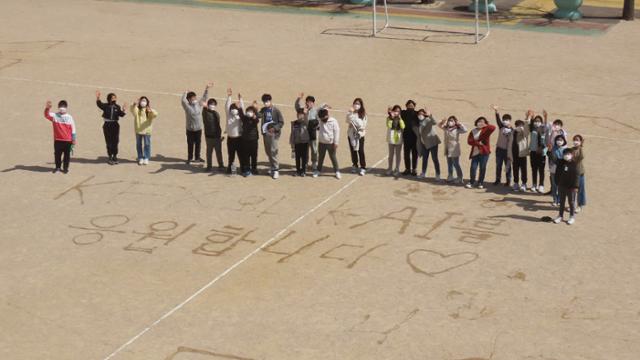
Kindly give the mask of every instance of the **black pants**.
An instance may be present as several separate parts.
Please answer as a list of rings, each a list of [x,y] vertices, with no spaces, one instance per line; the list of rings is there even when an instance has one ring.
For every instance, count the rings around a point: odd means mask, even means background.
[[[296,169],[298,174],[301,174],[305,173],[309,155],[309,143],[303,143],[299,144],[295,144],[294,149],[295,155]]]
[[[243,173],[250,172],[250,171],[255,173],[257,169],[258,139],[253,140],[241,139],[241,148],[239,154],[241,170]]]
[[[561,218],[564,214],[565,208],[565,203],[568,199],[570,212],[570,216],[573,217],[575,212],[576,197],[577,193],[577,189],[570,189],[565,187],[559,186],[558,188],[558,192],[560,203],[559,215]]]
[[[521,185],[525,185],[528,179],[527,176],[527,157],[513,157],[512,167],[514,183],[520,183],[521,179]]]
[[[233,138],[229,136],[227,140],[228,160],[228,164],[229,170],[233,164],[234,165],[235,160],[237,155],[239,161],[242,162],[242,138],[238,137]]]
[[[532,151],[530,153],[530,159],[532,174],[532,181],[533,185],[537,185],[544,186],[544,172],[546,160],[544,154]]]
[[[361,137],[359,140],[359,150],[355,151],[349,139],[349,145],[351,153],[352,165],[356,168],[360,167],[362,169],[366,169],[366,163],[364,147],[365,143],[365,138]]]
[[[201,146],[202,130],[194,131],[186,130],[187,141],[188,149],[188,161],[199,159],[202,157],[200,155],[201,151]]]
[[[216,159],[219,167],[224,167],[222,153],[221,138],[213,138],[205,137],[206,145],[206,160],[207,168],[212,168],[212,160],[213,152],[215,149]]]
[[[418,158],[417,137],[413,134],[411,135],[403,135],[403,139],[404,159],[405,170],[412,171],[410,172],[415,172],[417,167]]]
[[[116,121],[105,121],[103,125],[103,132],[105,139],[107,151],[109,158],[117,156],[118,152],[119,137],[120,129],[119,123]]]
[[[64,141],[60,141],[56,140],[54,143],[54,151],[55,165],[56,169],[68,170],[70,161],[70,153],[72,142]]]

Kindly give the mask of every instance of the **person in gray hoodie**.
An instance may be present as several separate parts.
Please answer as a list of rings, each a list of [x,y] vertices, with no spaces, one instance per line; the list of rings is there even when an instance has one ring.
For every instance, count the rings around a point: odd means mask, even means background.
[[[182,106],[185,112],[186,122],[186,131],[188,150],[188,158],[186,163],[190,164],[192,160],[196,162],[204,162],[200,155],[202,132],[203,127],[202,118],[202,111],[204,106],[206,106],[206,102],[208,95],[208,90],[214,83],[209,83],[206,87],[202,97],[198,101],[196,94],[192,91],[188,91],[184,93],[181,99]]]
[[[268,157],[270,165],[270,173],[273,179],[277,179],[279,176],[278,143],[284,123],[284,118],[280,110],[272,104],[272,96],[269,94],[263,94],[261,98],[264,106],[259,112],[259,117],[262,122],[262,127],[263,139],[266,153]]]
[[[418,112],[419,129],[418,127],[418,137],[420,152],[422,156],[422,171],[419,177],[426,178],[426,173],[429,157],[431,155],[435,170],[435,177],[436,181],[441,181],[440,172],[440,165],[438,157],[438,148],[441,141],[436,132],[437,124],[430,111],[421,108]]]

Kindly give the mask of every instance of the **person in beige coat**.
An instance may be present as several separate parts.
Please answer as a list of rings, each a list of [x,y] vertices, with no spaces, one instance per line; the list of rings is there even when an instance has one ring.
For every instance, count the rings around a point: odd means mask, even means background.
[[[526,115],[526,123],[521,120],[516,120],[513,136],[509,137],[508,148],[508,158],[512,163],[513,175],[514,183],[513,187],[514,191],[526,191],[527,175],[527,160],[530,150],[530,130],[528,124],[533,115],[533,111],[529,110]]]
[[[466,133],[467,129],[464,124],[460,123],[456,117],[452,115],[448,119],[444,119],[437,125],[444,131],[444,149],[447,162],[448,173],[447,182],[454,182],[453,171],[455,167],[457,178],[456,183],[464,186],[463,173],[459,161],[461,151],[459,139],[460,134]]]

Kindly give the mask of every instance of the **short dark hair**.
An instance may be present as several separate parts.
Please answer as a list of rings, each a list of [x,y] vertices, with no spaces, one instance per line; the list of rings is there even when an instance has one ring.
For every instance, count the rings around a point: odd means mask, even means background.
[[[562,127],[563,125],[563,121],[559,119],[557,119],[553,121],[553,125],[558,125]]]
[[[272,101],[270,100],[272,100],[272,96],[270,94],[264,93],[266,94],[263,94],[261,98],[262,102]]]
[[[573,136],[573,140],[579,139],[582,144],[584,144],[584,139],[582,135],[578,134],[577,134]]]
[[[543,119],[540,115],[536,115],[533,119],[533,121],[537,121],[537,120],[541,122],[543,121]]]
[[[107,102],[111,102],[112,98],[117,96],[116,95],[115,93],[109,93],[107,96]]]
[[[410,100],[407,101],[405,105],[406,107],[410,106],[408,105],[411,104],[415,107],[416,106],[416,102],[415,101],[410,99]]]
[[[422,114],[426,115],[426,110],[422,108],[417,111],[418,114]]]
[[[504,114],[502,117],[502,119],[503,121],[510,120],[508,121],[512,120],[512,116],[509,114]]]
[[[208,98],[207,105],[217,105],[217,100],[214,98],[210,98],[209,100]]]
[[[319,110],[318,111],[318,117],[322,119],[323,118],[327,117],[328,115],[329,114],[327,109],[323,108]]]
[[[314,104],[316,100],[314,96],[309,95],[309,96],[306,97],[305,101],[308,102],[314,102]]]
[[[480,121],[484,121],[486,125],[487,123],[488,125],[488,122],[486,118],[482,116],[480,117],[479,117],[475,120],[474,125],[475,126],[477,126]]]
[[[68,107],[68,104],[66,100],[61,100],[58,102],[58,106],[59,108],[62,107],[66,107],[64,108]]]
[[[521,120],[516,120],[515,123],[516,127],[520,126],[524,126],[525,124],[525,122]]]
[[[396,106],[395,104],[392,108],[392,111],[401,110],[401,106],[396,104]]]
[[[457,120],[456,116],[452,115],[448,117],[447,121],[451,120],[456,121],[457,121]]]
[[[196,93],[192,91],[189,91],[187,94],[186,98],[189,99],[194,98],[192,97],[196,97]]]
[[[574,150],[571,148],[567,148],[563,150],[563,155],[570,154],[574,155]]]
[[[246,108],[246,112],[244,113],[251,111],[255,114],[257,113],[257,109],[253,106],[250,106]]]

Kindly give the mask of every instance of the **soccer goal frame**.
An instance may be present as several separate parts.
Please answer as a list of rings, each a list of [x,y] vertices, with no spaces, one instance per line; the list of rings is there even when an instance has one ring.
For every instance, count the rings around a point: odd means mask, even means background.
[[[488,0],[484,0],[485,20],[486,28],[484,33],[480,33],[480,21],[479,0],[474,0],[475,12],[475,33],[473,34],[475,37],[475,44],[479,43],[490,35],[490,22]],[[394,28],[390,25],[388,9],[387,0],[383,0],[384,12],[385,19],[384,26],[378,30],[377,1],[378,0],[372,0],[372,11],[373,19],[372,32],[371,36],[374,37],[388,28]]]

